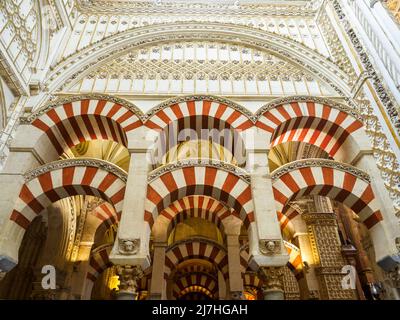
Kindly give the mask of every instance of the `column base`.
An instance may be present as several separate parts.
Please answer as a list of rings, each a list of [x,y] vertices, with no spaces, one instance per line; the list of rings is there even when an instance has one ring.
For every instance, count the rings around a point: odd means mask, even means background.
[[[284,291],[280,290],[266,290],[263,292],[264,298],[264,300],[284,300]]]
[[[124,291],[120,291],[116,293],[116,300],[137,300],[138,294],[139,293],[134,292]]]

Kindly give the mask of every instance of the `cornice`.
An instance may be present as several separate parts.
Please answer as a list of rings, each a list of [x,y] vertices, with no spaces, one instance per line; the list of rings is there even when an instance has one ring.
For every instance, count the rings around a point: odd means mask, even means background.
[[[297,160],[286,164],[273,171],[271,174],[271,178],[273,182],[277,181],[284,175],[295,170],[303,168],[318,167],[322,167],[331,168],[345,172],[351,173],[352,174],[366,182],[371,183],[369,175],[365,172],[351,165],[331,160],[321,159],[303,159],[301,160]]]
[[[198,15],[212,14],[229,15],[257,15],[280,16],[314,16],[317,10],[308,4],[309,1],[297,1],[289,0],[285,3],[280,2],[275,4],[257,3],[246,3],[242,0],[237,6],[233,0],[229,3],[222,1],[218,3],[218,1],[207,3],[201,1],[193,2],[160,0],[158,6],[155,0],[151,1],[109,1],[87,0],[77,0],[77,7],[80,12],[84,14],[128,14],[143,15],[160,14],[179,15],[183,14]]]
[[[69,167],[95,167],[106,171],[115,175],[123,181],[126,182],[127,180],[127,174],[125,171],[114,164],[107,161],[91,158],[75,158],[71,159],[68,159],[51,162],[29,171],[23,175],[26,183],[45,173]]]
[[[183,160],[165,165],[158,168],[149,173],[148,178],[148,184],[154,181],[165,173],[170,172],[184,168],[189,167],[211,167],[231,173],[238,177],[247,183],[250,183],[250,176],[245,170],[231,164],[222,161],[211,159],[189,159]]]

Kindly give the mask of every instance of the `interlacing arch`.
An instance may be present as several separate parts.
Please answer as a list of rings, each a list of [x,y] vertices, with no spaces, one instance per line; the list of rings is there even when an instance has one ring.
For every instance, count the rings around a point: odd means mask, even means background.
[[[88,195],[97,197],[109,202],[113,205],[117,215],[120,215],[125,191],[126,177],[126,173],[121,169],[112,164],[105,161],[93,159],[68,159],[54,162],[35,169],[29,172],[25,175],[26,181],[22,187],[10,218],[17,225],[22,229],[26,230],[33,219],[51,204],[61,199],[72,196],[79,195]]]
[[[170,276],[172,271],[182,262],[193,259],[202,259],[208,261],[217,267],[219,271],[223,274],[224,278],[228,279],[228,256],[225,248],[215,242],[203,239],[195,239],[191,240],[187,240],[178,242],[169,247],[166,251],[165,260],[165,272],[164,276],[166,280]]]
[[[277,211],[281,213],[289,201],[308,195],[316,195],[325,196],[342,203],[358,214],[369,230],[383,220],[377,201],[374,196],[368,175],[356,168],[349,165],[341,164],[331,160],[311,159],[294,161],[275,170],[272,174],[274,196],[276,203]]]
[[[209,274],[203,273],[192,273],[185,275],[176,280],[173,287],[172,292],[173,297],[177,299],[188,293],[189,288],[195,288],[197,287],[200,291],[202,287],[207,291],[208,295],[212,299],[216,299],[218,292],[218,280],[214,277]]]
[[[246,180],[247,174],[238,168],[224,163],[215,162],[215,165],[209,164],[202,165],[197,162],[193,163],[190,161],[163,167],[150,174],[150,180],[148,185],[147,198],[145,209],[145,221],[148,222],[150,230],[159,215],[174,202],[187,196],[200,195],[207,196],[217,200],[224,204],[230,208],[234,209],[247,227],[254,221],[254,216],[250,182]]]
[[[281,143],[292,141],[308,143],[316,146],[327,152],[330,157],[341,160],[346,158],[345,142],[363,127],[361,116],[347,106],[326,99],[309,97],[290,97],[276,102],[272,102],[266,105],[259,110],[256,115],[257,120],[256,126],[271,133],[270,149]],[[352,147],[357,143],[357,139],[352,140]]]
[[[127,146],[127,138],[126,134],[142,125],[141,117],[142,113],[137,107],[126,101],[113,97],[98,95],[92,95],[88,96],[66,98],[45,106],[30,116],[27,121],[44,133],[51,145],[55,154],[60,155],[67,150],[85,141],[98,140],[110,140],[125,146]],[[44,143],[43,138],[39,138],[39,142]]]

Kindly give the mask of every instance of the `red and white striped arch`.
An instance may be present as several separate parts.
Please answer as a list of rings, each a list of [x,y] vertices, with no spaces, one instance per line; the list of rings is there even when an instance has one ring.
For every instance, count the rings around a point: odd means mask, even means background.
[[[214,199],[235,210],[247,227],[254,221],[253,205],[250,185],[247,181],[236,175],[231,172],[209,166],[198,166],[195,165],[181,168],[171,168],[171,171],[162,174],[148,184],[146,207],[145,208],[145,221],[149,222],[150,230],[159,215],[174,202],[185,197],[196,195],[203,195]]]
[[[142,123],[138,116],[133,111],[122,105],[110,101],[93,99],[93,100],[86,99],[67,103],[52,108],[32,121],[32,125],[44,132],[48,138],[55,150],[59,155],[76,145],[85,141],[96,140],[112,140],[127,147],[127,140],[126,133],[142,125]]]
[[[190,196],[177,200],[161,212],[155,224],[159,223],[166,226],[166,235],[168,236],[174,227],[179,223],[190,217],[195,218],[200,218],[212,222],[223,232],[224,230],[223,219],[236,214],[219,201],[207,196],[195,196]]]
[[[109,255],[111,251],[112,247],[112,244],[106,244],[95,249],[92,253],[90,257],[89,264],[89,266],[86,277],[89,280],[94,283],[102,272],[113,265],[111,261],[109,259]]]
[[[210,262],[219,269],[226,279],[228,276],[228,259],[226,250],[222,247],[217,244],[210,241],[204,241],[195,239],[195,240],[185,241],[171,247],[166,251],[165,262],[165,273],[164,275],[166,279],[170,276],[171,272],[181,263],[188,260],[195,259],[202,259]]]
[[[68,167],[69,160],[64,160],[57,163],[66,163],[65,167],[55,169],[43,172],[23,185],[13,211],[10,217],[19,227],[26,230],[34,218],[48,207],[52,203],[64,198],[77,195],[86,195],[95,196],[110,202],[114,207],[118,215],[121,211],[125,190],[125,182],[115,174],[99,167],[91,166],[75,166],[73,162]]]
[[[216,279],[209,274],[199,273],[192,273],[184,276],[180,278],[175,282],[172,290],[172,294],[174,298],[178,298],[182,296],[187,293],[185,289],[196,286],[204,288],[210,293],[210,298],[216,298],[218,291],[218,283]]]
[[[316,195],[325,196],[344,204],[360,216],[361,219],[369,230],[383,219],[378,203],[374,196],[370,183],[352,173],[350,169],[337,169],[332,167],[320,165],[310,165],[291,170],[273,181],[273,190],[276,203],[277,211],[282,212],[286,204],[290,201],[306,195]]]
[[[199,116],[207,122],[205,128],[220,128],[220,123],[225,123],[231,128],[239,130],[245,130],[251,127],[253,124],[249,117],[238,110],[227,104],[216,101],[212,101],[211,99],[197,100],[193,99],[176,103],[166,104],[163,108],[155,107],[157,111],[151,114],[145,124],[148,127],[152,129],[162,130],[171,123],[177,121],[182,121],[186,118],[193,118]],[[194,129],[196,125],[194,121],[191,126],[189,121],[189,126]],[[214,125],[208,121],[215,121]]]
[[[120,220],[121,212],[116,212],[114,208],[110,203],[106,202],[104,202],[91,211],[91,214],[98,219],[99,224],[97,228],[98,230],[102,230],[104,231],[109,229],[112,225],[117,224],[118,224]]]
[[[289,255],[289,260],[287,264],[288,268],[293,272],[297,280],[304,276],[303,275],[302,268],[303,270],[303,265],[300,250],[299,248],[291,243],[284,241],[284,244],[287,251]]]
[[[326,104],[317,103],[312,101],[304,102],[294,102],[282,104],[267,111],[260,116],[256,124],[256,126],[271,133],[271,148],[279,144],[291,141],[305,142],[316,146],[324,150],[333,158],[343,158],[343,155],[339,155],[340,149],[348,137],[363,127],[362,122],[345,112],[337,109]]]

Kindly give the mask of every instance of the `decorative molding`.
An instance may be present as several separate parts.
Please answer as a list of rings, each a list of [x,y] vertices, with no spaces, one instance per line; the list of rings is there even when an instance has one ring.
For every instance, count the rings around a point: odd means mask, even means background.
[[[284,165],[279,168],[275,170],[271,173],[271,179],[274,181],[278,180],[280,177],[287,173],[301,168],[312,167],[324,167],[336,169],[341,171],[350,173],[363,180],[369,183],[371,182],[369,175],[363,171],[351,165],[331,160],[323,159],[303,159],[301,160],[297,160]]]
[[[197,159],[189,159],[181,160],[177,162],[164,165],[156,169],[149,173],[148,178],[148,183],[151,183],[165,173],[174,171],[182,168],[195,166],[199,167],[211,167],[231,173],[237,176],[246,182],[250,184],[250,175],[245,170],[226,162],[221,161],[212,159],[199,158]]]
[[[77,7],[79,11],[85,14],[148,14],[146,15],[154,14],[183,15],[181,14],[202,15],[213,14],[230,15],[257,15],[280,16],[307,16],[311,17],[315,15],[316,6],[308,3],[293,3],[293,1],[286,1],[287,3],[268,4],[261,3],[255,4],[240,3],[236,6],[232,0],[232,3],[220,2],[222,3],[214,2],[206,3],[186,1],[175,1],[161,0],[157,5],[156,1],[109,1],[87,0],[77,0]]]
[[[400,134],[400,123],[399,108],[394,101],[390,93],[387,89],[381,77],[373,65],[368,55],[368,54],[357,35],[356,32],[348,20],[338,0],[333,0],[332,3],[333,7],[336,12],[337,16],[359,57],[360,61],[364,67],[365,71],[371,79],[372,84],[380,100],[385,107],[388,114],[394,127],[397,131],[398,134]]]
[[[39,167],[29,171],[23,175],[26,182],[28,182],[39,176],[43,174],[51,171],[69,167],[78,167],[76,166],[85,167],[96,167],[102,169],[115,175],[123,181],[126,182],[127,180],[127,174],[125,171],[114,164],[106,161],[92,158],[75,158],[71,159],[68,159],[51,162]]]

